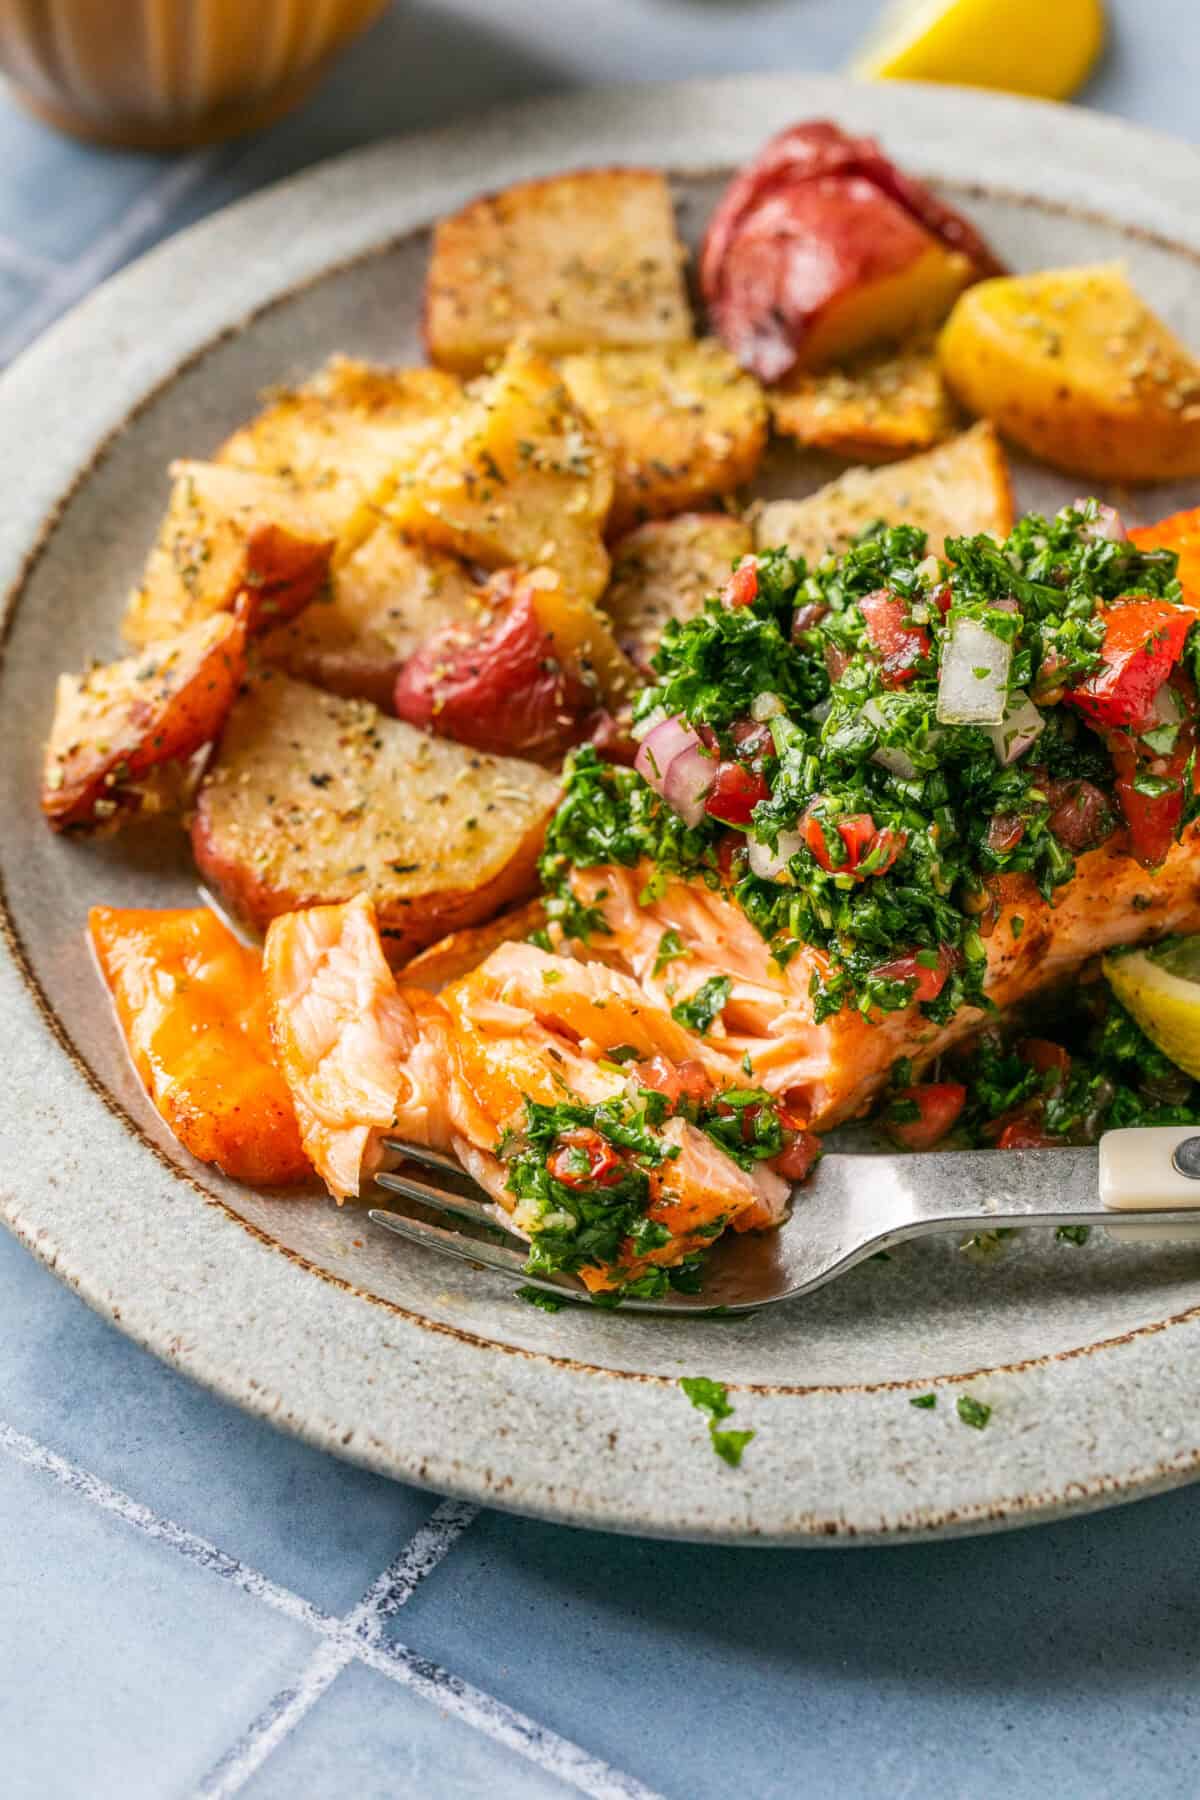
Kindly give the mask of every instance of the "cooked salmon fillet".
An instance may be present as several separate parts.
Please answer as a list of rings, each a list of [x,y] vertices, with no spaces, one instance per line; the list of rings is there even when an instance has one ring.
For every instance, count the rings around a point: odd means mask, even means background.
[[[571,885],[584,904],[599,907],[610,929],[593,937],[586,952],[633,976],[652,1001],[668,1004],[687,998],[714,975],[730,978],[729,996],[706,1050],[753,1072],[749,1078],[772,1094],[787,1095],[790,1108],[819,1132],[865,1113],[886,1083],[894,1061],[907,1056],[920,1068],[980,1026],[986,1015],[979,1008],[963,1007],[945,1027],[932,1024],[916,1005],[869,1019],[849,1007],[817,1024],[809,989],[813,974],[829,967],[822,952],[805,947],[782,968],[770,956],[769,947],[735,903],[697,881],[669,880],[657,899],[643,898],[651,870],[609,867],[575,870]],[[1200,930],[1200,874],[1195,833],[1190,830],[1155,873],[1145,870],[1130,856],[1122,833],[1078,858],[1076,875],[1047,902],[1027,876],[1004,876],[996,885],[997,915],[987,945],[986,992],[1001,1010],[1062,981],[1109,948]],[[684,953],[654,973],[664,932],[677,931]]]
[[[552,1107],[563,1101],[588,1105],[621,1098],[629,1091],[631,1075],[604,1054],[621,1043],[674,1062],[702,1060],[719,1086],[737,1084],[724,1055],[683,1028],[627,974],[515,942],[504,943],[438,997],[420,988],[401,990],[387,965],[370,901],[360,897],[344,905],[312,908],[274,919],[268,931],[263,963],[275,1055],[289,1087],[306,1153],[339,1200],[354,1194],[378,1165],[385,1133],[455,1153],[525,1236],[535,1233],[537,1220],[509,1191],[506,1167],[497,1152],[523,1126],[527,1099]],[[666,1245],[623,1259],[619,1269],[585,1268],[581,1275],[593,1288],[613,1287],[651,1264],[674,1265],[692,1250],[708,1246],[724,1224],[769,1224],[782,1216],[789,1185],[762,1164],[747,1173],[689,1121],[674,1116],[660,1130],[667,1156],[653,1177],[648,1216],[671,1233]]]
[[[258,952],[243,945],[208,908],[152,910],[95,907],[89,915],[91,941],[133,1063],[154,1105],[184,1146],[198,1159],[218,1164],[228,1176],[257,1185],[289,1185],[311,1176],[288,1087],[273,1060],[266,997]]]

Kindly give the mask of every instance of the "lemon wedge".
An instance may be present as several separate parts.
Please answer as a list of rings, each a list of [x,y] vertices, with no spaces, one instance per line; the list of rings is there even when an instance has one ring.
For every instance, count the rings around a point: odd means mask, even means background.
[[[1103,971],[1116,998],[1125,1006],[1157,1048],[1195,1079],[1200,1079],[1200,936],[1191,936],[1153,949],[1104,958]]]
[[[928,80],[999,89],[1050,99],[1066,99],[1082,86],[1103,48],[1106,30],[1103,0],[892,0],[876,30],[853,61],[853,72],[865,77]]]

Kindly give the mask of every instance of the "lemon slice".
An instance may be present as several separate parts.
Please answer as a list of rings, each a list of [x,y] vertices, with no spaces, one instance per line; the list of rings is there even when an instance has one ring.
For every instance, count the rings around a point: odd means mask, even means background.
[[[853,72],[866,77],[929,80],[1000,89],[1050,99],[1064,99],[1075,93],[1087,78],[1104,45],[1106,26],[1103,0],[893,0],[877,29],[853,61]]]
[[[1188,1074],[1200,1080],[1200,936],[1193,936],[1149,950],[1104,958],[1103,969],[1113,992],[1157,1047]]]

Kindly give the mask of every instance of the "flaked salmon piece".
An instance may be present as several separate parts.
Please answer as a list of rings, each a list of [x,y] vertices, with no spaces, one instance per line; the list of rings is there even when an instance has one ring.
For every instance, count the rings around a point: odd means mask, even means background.
[[[134,1066],[157,1110],[187,1149],[200,1160],[215,1163],[230,1177],[257,1185],[289,1185],[312,1175],[286,1081],[274,1063],[260,953],[242,944],[209,909],[140,910],[94,907],[89,914],[89,934]]]
[[[610,929],[593,937],[587,951],[636,976],[649,995],[690,994],[712,975],[729,977],[731,990],[723,1013],[729,1053],[747,1058],[754,1082],[773,1094],[787,1094],[790,1110],[821,1131],[868,1112],[899,1057],[910,1057],[920,1068],[978,1028],[985,1016],[979,1008],[963,1007],[945,1027],[932,1024],[916,1006],[867,1018],[848,1007],[817,1025],[810,990],[813,975],[826,972],[828,961],[817,949],[803,948],[781,969],[771,958],[768,946],[735,903],[697,881],[669,880],[659,897],[641,902],[650,870],[607,867],[575,871],[571,884],[584,904],[599,907]],[[1005,876],[995,883],[996,918],[987,942],[986,992],[1000,1010],[1065,979],[1109,948],[1200,930],[1200,872],[1195,831],[1189,830],[1156,872],[1146,871],[1129,854],[1122,834],[1077,859],[1077,874],[1047,902],[1027,876]],[[675,930],[684,953],[654,974],[663,933]]]
[[[315,907],[277,917],[268,928],[262,959],[276,1056],[290,1089],[306,1153],[338,1200],[358,1194],[361,1180],[379,1164],[381,1135],[393,1126],[407,1058],[419,1041],[414,1011],[398,990],[381,946],[373,907],[364,895],[342,905]]]
[[[718,1086],[736,1086],[741,1076],[736,1061],[723,1045],[699,1037],[672,1018],[668,1003],[633,977],[603,963],[582,961],[549,953],[528,943],[509,943],[497,948],[487,960],[487,980],[495,985],[497,1000],[525,1008],[543,1024],[572,1038],[586,1057],[600,1057],[620,1047],[632,1047],[643,1060],[659,1054],[672,1063],[699,1061]]]

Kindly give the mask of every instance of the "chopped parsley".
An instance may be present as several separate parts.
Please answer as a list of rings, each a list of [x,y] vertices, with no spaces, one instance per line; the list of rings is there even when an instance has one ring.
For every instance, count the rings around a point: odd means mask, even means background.
[[[707,1035],[728,1001],[732,985],[731,978],[715,975],[706,980],[689,999],[673,1006],[671,1011],[673,1020],[701,1036]]]
[[[1090,1227],[1084,1223],[1077,1225],[1064,1225],[1057,1227],[1055,1235],[1057,1241],[1081,1247],[1087,1243],[1090,1236]]]
[[[545,1312],[556,1315],[566,1304],[566,1299],[539,1288],[527,1285],[516,1290],[516,1297]]]
[[[920,1395],[911,1397],[909,1404],[915,1408],[925,1410],[934,1410],[937,1405],[937,1395],[933,1391]]]
[[[720,1422],[732,1415],[734,1409],[729,1403],[726,1385],[705,1377],[686,1377],[680,1379],[679,1385],[693,1406],[708,1415],[710,1439],[715,1453],[732,1467],[740,1467],[743,1451],[756,1434],[753,1430],[719,1430]]]
[[[653,974],[657,979],[672,962],[688,957],[690,953],[677,930],[670,927],[661,935],[653,967]]]
[[[980,1430],[985,1429],[992,1414],[992,1407],[965,1393],[958,1396],[956,1403],[956,1409],[959,1419],[967,1426]]]
[[[1089,501],[1049,519],[1030,514],[1002,544],[985,535],[950,540],[946,560],[930,555],[924,534],[909,526],[871,527],[845,554],[812,564],[776,549],[757,557],[757,594],[750,605],[731,608],[712,598],[698,615],[666,625],[650,685],[635,698],[635,729],[662,716],[680,716],[719,758],[760,774],[765,791],[737,835],[707,812],[691,827],[634,771],[603,763],[590,746],[575,752],[541,865],[552,917],[582,939],[604,928],[602,905],[581,906],[570,887],[573,870],[613,864],[645,871],[644,901],[655,899],[674,875],[703,882],[735,900],[782,964],[803,945],[824,952],[828,965],[811,978],[816,1022],[850,1005],[869,1015],[919,1003],[928,1019],[943,1024],[966,1002],[986,1007],[984,925],[997,876],[1027,875],[1047,899],[1074,874],[1076,855],[1111,831],[1119,813],[1110,747],[1062,694],[1100,668],[1106,627],[1101,604],[1127,594],[1180,602],[1175,555],[1096,534],[1097,503]],[[1003,642],[1007,703],[1032,721],[1033,738],[1021,754],[1002,763],[991,728],[939,720],[939,680],[949,635],[968,621]],[[1131,788],[1153,799],[1176,779],[1140,765]],[[654,964],[658,976],[683,947],[668,931]],[[1199,625],[1186,645],[1184,664],[1200,672]],[[900,663],[891,663],[879,631],[899,633]],[[1151,729],[1179,735],[1169,718]],[[890,616],[877,625],[880,597]]]

